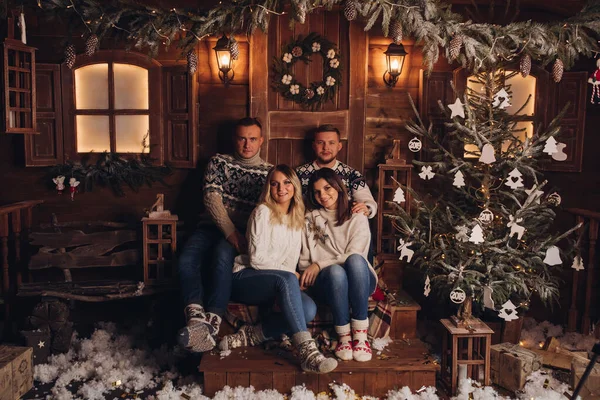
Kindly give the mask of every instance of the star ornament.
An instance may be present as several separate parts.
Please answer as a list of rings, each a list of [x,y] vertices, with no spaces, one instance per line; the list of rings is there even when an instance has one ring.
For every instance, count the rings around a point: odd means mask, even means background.
[[[528,197],[533,195],[533,197],[534,201],[538,204],[540,204],[540,197],[545,193],[542,191],[538,190],[534,190],[534,187],[530,188],[532,189],[526,189],[525,191],[528,195]]]
[[[37,345],[40,349],[44,347],[45,347],[45,342],[40,340],[38,344]]]
[[[465,118],[464,109],[464,105],[458,97],[455,102],[453,104],[449,104],[448,107],[452,111],[451,116],[451,118],[455,118],[453,117],[458,116]]]

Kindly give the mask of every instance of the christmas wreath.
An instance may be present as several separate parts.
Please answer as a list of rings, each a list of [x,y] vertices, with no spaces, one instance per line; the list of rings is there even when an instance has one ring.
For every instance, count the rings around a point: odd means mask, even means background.
[[[285,98],[312,110],[321,108],[325,102],[335,98],[336,92],[341,83],[341,64],[339,51],[334,43],[313,32],[304,37],[301,35],[290,43],[283,46],[281,56],[274,58],[272,87]],[[307,64],[311,61],[312,54],[321,54],[323,61],[323,80],[312,82],[306,87],[294,77],[292,70],[296,62],[300,60]]]

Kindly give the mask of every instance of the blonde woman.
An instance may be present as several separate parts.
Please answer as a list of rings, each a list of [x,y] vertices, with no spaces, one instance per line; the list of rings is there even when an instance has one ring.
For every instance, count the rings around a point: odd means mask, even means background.
[[[253,346],[271,338],[278,338],[284,333],[291,334],[293,344],[297,347],[302,369],[307,372],[324,373],[332,371],[338,365],[334,358],[325,358],[319,351],[307,328],[306,323],[314,318],[316,311],[316,306],[310,297],[300,291],[299,276],[296,271],[301,249],[301,234],[304,223],[304,208],[300,183],[295,171],[286,165],[277,165],[269,171],[261,197],[261,202],[253,212],[248,223],[247,237],[249,254],[236,257],[233,271],[232,300],[247,304],[271,306],[277,299],[282,314],[271,314],[258,325],[245,325],[235,334],[225,336],[219,344],[221,351],[242,346]]]

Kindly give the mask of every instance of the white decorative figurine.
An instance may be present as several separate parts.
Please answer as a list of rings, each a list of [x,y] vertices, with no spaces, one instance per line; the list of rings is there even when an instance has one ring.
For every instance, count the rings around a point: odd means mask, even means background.
[[[517,223],[522,222],[523,218],[518,218],[515,220],[514,216],[510,214],[509,219],[511,220],[507,223],[507,227],[511,228],[511,230],[509,236],[510,237],[514,236],[516,233],[518,241],[519,239],[520,241],[525,231],[525,227],[518,225],[520,224]]]
[[[482,147],[481,154],[479,161],[482,162],[486,164],[491,164],[495,162],[496,161],[494,148],[491,144],[487,143]]]
[[[55,178],[53,178],[53,182],[55,183],[58,194],[62,194],[63,190],[64,192],[65,187],[64,183],[65,177],[61,175],[62,176],[58,176]]]
[[[485,308],[494,309],[495,307],[494,301],[493,301],[492,297],[493,289],[489,286],[485,286],[483,290],[483,303]]]
[[[394,195],[393,201],[399,204],[405,201],[405,197],[404,192],[402,188],[398,187],[395,192]]]
[[[510,321],[518,319],[518,314],[517,314],[515,305],[509,300],[503,304],[502,308],[499,312],[498,316],[506,321]]]
[[[514,168],[509,174],[509,176],[505,183],[508,186],[514,190],[520,188],[524,187],[522,176],[521,172],[516,168]]]
[[[484,242],[483,234],[483,230],[479,224],[477,224],[473,229],[471,234],[469,238],[469,241],[475,244],[479,244]]]
[[[413,243],[411,242],[405,243],[403,239],[399,239],[399,245],[397,249],[399,252],[400,250],[400,254],[399,261],[406,257],[406,262],[410,262],[413,256],[414,252],[413,250],[408,247]]]
[[[574,258],[573,263],[571,267],[577,271],[579,271],[584,270],[584,266],[582,258],[579,255]]]
[[[465,118],[464,109],[464,105],[458,97],[455,102],[453,104],[449,104],[448,107],[450,108],[451,112],[451,118],[458,116]]]
[[[454,186],[460,188],[465,186],[464,176],[462,172],[459,170],[458,170],[455,175],[453,183]]]
[[[427,180],[432,179],[435,175],[435,174],[432,170],[432,166],[422,166],[421,172],[419,173],[419,177],[422,179]]]
[[[551,155],[557,152],[558,150],[557,145],[557,141],[551,135],[546,141],[545,148],[544,146],[543,152],[549,155]]]
[[[69,181],[70,188],[70,192],[71,200],[74,201],[74,196],[80,183],[80,181],[77,181],[76,178],[72,177],[71,177]]]
[[[560,257],[560,252],[558,247],[554,246],[551,246],[547,249],[545,258],[543,262],[550,266],[562,264],[562,261]]]
[[[564,150],[566,147],[566,143],[562,143],[558,142],[556,148],[557,146],[557,151],[551,155],[553,160],[560,161],[560,162],[565,161],[568,157]]]

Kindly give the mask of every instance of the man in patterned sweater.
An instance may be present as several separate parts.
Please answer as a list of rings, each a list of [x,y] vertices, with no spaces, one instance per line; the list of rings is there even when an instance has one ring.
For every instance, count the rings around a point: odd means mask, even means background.
[[[312,146],[317,158],[312,162],[302,165],[296,168],[296,172],[299,177],[302,184],[303,193],[306,197],[309,179],[315,171],[321,168],[331,168],[340,177],[348,189],[352,204],[352,213],[363,213],[369,218],[373,218],[377,212],[377,205],[365,180],[361,173],[349,166],[341,162],[336,158],[342,146],[339,130],[332,125],[322,125],[315,130]]]
[[[254,118],[243,118],[236,123],[234,141],[235,151],[233,155],[218,154],[211,158],[205,171],[203,191],[206,212],[197,230],[187,241],[179,258],[179,269],[182,295],[185,306],[186,326],[178,334],[179,344],[193,352],[203,352],[211,350],[215,345],[215,338],[217,334],[231,294],[232,272],[235,257],[246,252],[247,246],[245,236],[246,224],[250,214],[258,202],[270,165],[259,157],[263,139],[260,121]],[[210,291],[205,298],[203,279],[205,275],[210,277]]]

